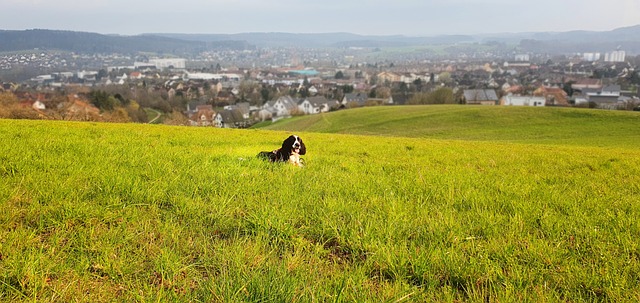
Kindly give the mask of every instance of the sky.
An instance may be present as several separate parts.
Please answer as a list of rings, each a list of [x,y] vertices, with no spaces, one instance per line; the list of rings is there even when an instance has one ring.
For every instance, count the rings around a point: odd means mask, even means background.
[[[533,32],[560,32],[574,30],[606,31],[640,24],[640,0],[408,0],[245,0],[15,0],[0,0],[0,30],[50,29],[126,35],[153,33],[227,34],[251,32],[323,33],[344,32],[367,35],[399,35],[419,37],[455,34],[479,34]]]

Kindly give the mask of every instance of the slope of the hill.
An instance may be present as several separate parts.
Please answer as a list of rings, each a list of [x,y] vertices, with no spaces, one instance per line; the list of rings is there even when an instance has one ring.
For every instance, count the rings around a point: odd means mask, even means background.
[[[509,143],[298,132],[306,143],[305,168],[269,163],[256,158],[258,151],[276,149],[289,132],[53,121],[0,120],[0,302],[515,302],[636,302],[640,295],[640,153],[639,149]]]
[[[633,112],[595,110],[591,109],[522,107],[492,107],[453,105],[433,105],[431,106],[401,106],[369,107],[345,110],[316,115],[311,115],[282,120],[270,125],[262,125],[263,129],[297,132],[302,131],[313,132],[392,136],[424,138],[487,141],[594,146],[607,146],[640,148],[640,113]]]

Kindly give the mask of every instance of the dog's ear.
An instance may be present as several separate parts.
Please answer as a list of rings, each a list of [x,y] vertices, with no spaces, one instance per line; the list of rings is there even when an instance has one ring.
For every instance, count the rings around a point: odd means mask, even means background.
[[[291,152],[292,148],[293,145],[295,141],[295,137],[292,135],[283,141],[281,148],[281,150],[288,154]]]
[[[299,151],[299,155],[305,155],[306,153],[306,147],[303,141],[299,136],[298,139],[298,140],[301,146]]]

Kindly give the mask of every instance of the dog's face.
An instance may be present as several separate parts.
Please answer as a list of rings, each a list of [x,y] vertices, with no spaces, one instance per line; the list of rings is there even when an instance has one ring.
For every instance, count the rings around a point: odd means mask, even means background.
[[[286,139],[284,141],[281,149],[287,153],[288,154],[292,154],[305,155],[306,153],[306,148],[301,138],[295,135],[291,135]]]

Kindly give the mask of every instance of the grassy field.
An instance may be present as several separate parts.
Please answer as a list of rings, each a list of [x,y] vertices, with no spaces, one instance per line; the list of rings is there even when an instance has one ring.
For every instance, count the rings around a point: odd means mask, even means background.
[[[586,112],[565,112],[588,135],[573,137],[563,129],[538,142],[536,129],[510,130],[506,122],[496,121],[496,126],[512,134],[490,140],[490,125],[474,135],[451,133],[450,139],[435,138],[419,117],[370,126],[369,132],[385,136],[322,133],[310,128],[295,130],[307,144],[306,168],[269,164],[254,158],[259,151],[276,149],[290,132],[266,130],[237,130],[146,125],[0,120],[0,300],[8,302],[161,302],[172,301],[199,302],[570,302],[637,302],[640,298],[640,152],[637,140],[619,129],[638,129],[638,116],[600,117],[596,124]],[[342,122],[346,131],[365,133],[366,129],[324,114],[335,133]],[[389,130],[393,124],[416,126],[400,133]],[[602,129],[610,129],[614,137],[591,144],[592,139],[605,137]],[[377,117],[375,111],[361,110],[370,117]]]
[[[505,142],[613,147],[625,147],[640,148],[640,113],[636,112],[610,111],[567,108],[515,107],[498,106],[494,107],[443,105],[421,106],[408,106],[367,107],[318,115],[304,116],[279,121],[270,125],[260,124],[262,129],[369,135],[398,136],[420,138]]]

